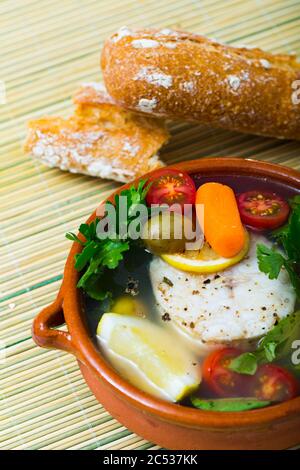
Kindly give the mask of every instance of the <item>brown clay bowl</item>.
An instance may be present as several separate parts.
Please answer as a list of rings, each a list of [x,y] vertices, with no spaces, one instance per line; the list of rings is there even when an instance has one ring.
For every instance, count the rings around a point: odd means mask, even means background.
[[[166,448],[174,449],[283,449],[300,444],[300,397],[281,404],[258,410],[243,412],[207,412],[168,403],[153,397],[139,390],[120,377],[106,361],[96,347],[88,330],[82,306],[81,292],[76,288],[79,275],[74,266],[74,255],[82,249],[78,243],[74,243],[67,258],[62,286],[54,303],[42,310],[35,320],[33,326],[33,338],[40,347],[60,349],[74,354],[78,360],[81,371],[89,387],[99,401],[118,421],[139,435]],[[206,158],[198,160],[186,162],[173,166],[191,173],[200,173],[207,176],[215,173],[258,176],[274,180],[300,191],[300,173],[292,169],[264,162],[232,158]],[[68,332],[52,328],[67,324]],[[116,191],[112,197],[123,189],[126,185]],[[95,213],[87,220],[93,220]]]

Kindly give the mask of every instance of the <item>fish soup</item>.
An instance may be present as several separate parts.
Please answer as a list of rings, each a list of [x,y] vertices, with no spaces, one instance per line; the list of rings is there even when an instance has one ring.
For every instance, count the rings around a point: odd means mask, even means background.
[[[115,370],[127,380],[144,391],[164,400],[205,410],[226,411],[244,411],[268,406],[294,398],[299,394],[300,362],[299,342],[300,332],[299,296],[300,292],[300,246],[297,242],[300,230],[300,193],[281,183],[258,177],[220,174],[208,177],[197,174],[190,177],[173,169],[169,175],[168,168],[155,172],[146,195],[147,180],[137,189],[138,197],[126,194],[130,201],[139,200],[146,206],[153,204],[204,204],[203,238],[198,249],[187,251],[174,244],[172,240],[151,240],[158,219],[143,220],[142,225],[147,227],[147,237],[132,241],[121,240],[128,245],[122,247],[119,239],[106,248],[111,257],[102,266],[100,262],[89,279],[86,274],[95,260],[95,255],[82,271],[81,282],[86,318],[91,335],[102,353]],[[172,224],[184,216],[176,209]],[[197,217],[197,209],[192,208],[191,219]]]

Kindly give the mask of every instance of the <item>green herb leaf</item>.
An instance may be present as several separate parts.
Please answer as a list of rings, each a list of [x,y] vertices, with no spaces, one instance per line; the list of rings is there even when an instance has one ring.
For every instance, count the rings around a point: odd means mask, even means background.
[[[120,286],[117,285],[110,272],[105,272],[104,276],[104,270],[97,274],[92,274],[89,278],[85,283],[84,288],[85,292],[92,298],[99,301],[102,301],[106,299],[112,299],[114,293],[120,291]]]
[[[277,279],[282,268],[285,262],[285,258],[278,252],[262,244],[257,244],[257,253],[259,269],[266,274],[267,274],[270,279]]]
[[[112,295],[106,283],[104,284],[103,279],[104,281],[104,276],[97,274],[89,277],[89,279],[85,281],[84,288],[85,292],[92,298],[96,300],[102,301],[106,299],[107,297],[111,297]]]
[[[289,200],[289,203],[292,209],[298,209],[296,208],[300,207],[300,195],[296,195],[295,197]]]
[[[264,349],[264,351],[268,350],[270,352],[272,349],[275,353],[271,356],[274,358],[280,356],[280,346],[292,337],[297,336],[297,334],[300,334],[300,311],[286,317],[279,322],[260,342],[259,349]],[[274,344],[277,346],[274,348]]]
[[[270,279],[277,279],[283,266],[285,268],[289,276],[298,298],[300,299],[300,279],[299,275],[300,271],[300,196],[298,195],[293,198],[290,202],[292,210],[288,223],[283,227],[276,230],[272,234],[277,243],[282,245],[286,256],[277,250],[268,248],[264,245],[258,245],[257,250],[258,263],[260,270],[268,275]]]
[[[102,253],[102,266],[104,266],[110,269],[115,269],[123,258],[123,254],[122,253],[129,250],[129,242],[116,241],[108,240],[108,241],[104,246]]]
[[[289,359],[289,364],[290,368],[297,368],[291,361],[291,357],[293,352],[292,345],[295,340],[300,338],[300,311],[299,311],[283,319],[269,332],[266,335],[260,342],[257,350],[251,353],[245,353],[232,360],[229,366],[230,369],[241,374],[253,375],[255,373],[258,364],[268,363],[285,358]]]
[[[76,257],[75,268],[76,270],[81,271],[95,254],[99,249],[99,245],[94,241],[89,241],[84,247],[81,253]]]
[[[279,360],[284,357],[289,359],[292,355],[292,345],[294,341],[300,337],[300,311],[288,316],[280,321],[261,341],[259,347],[259,351],[264,352],[263,362],[271,362],[275,360]],[[293,368],[293,363],[289,365]]]
[[[79,239],[77,235],[71,232],[67,232],[65,236],[66,236],[66,238],[72,241],[74,241],[80,243],[82,245],[84,245],[84,243]]]
[[[268,363],[269,362],[273,362],[276,358],[276,351],[278,344],[278,342],[274,341],[271,340],[271,341],[266,342],[263,346],[265,357]]]
[[[208,411],[229,412],[234,412],[245,411],[265,407],[272,403],[269,401],[259,400],[255,398],[234,398],[212,399],[202,399],[195,397],[191,397],[191,402],[194,407],[199,409]]]
[[[146,180],[141,180],[136,187],[132,186],[115,197],[114,203],[117,220],[119,219],[120,205],[120,196],[125,196],[127,199],[127,217],[116,227],[116,231],[105,238],[101,239],[97,237],[97,225],[100,219],[97,218],[89,224],[81,224],[78,231],[86,238],[84,243],[75,234],[70,232],[65,235],[70,241],[77,241],[83,245],[83,250],[75,258],[75,267],[79,272],[84,271],[77,285],[88,293],[92,297],[98,300],[102,300],[111,295],[111,293],[105,281],[107,278],[107,270],[115,269],[123,259],[124,252],[128,251],[132,242],[129,237],[128,230],[128,226],[135,218],[135,209],[138,203],[146,206],[145,198],[150,185],[146,186]],[[108,201],[105,206],[112,205],[112,202]]]
[[[284,266],[289,275],[290,279],[291,282],[296,292],[298,299],[300,299],[300,279],[298,273],[297,271],[296,273],[296,266],[293,262],[289,261],[285,261]]]
[[[87,241],[93,240],[93,237],[90,236],[90,226],[87,224],[81,224],[79,227],[79,232],[85,237]]]
[[[238,373],[248,375],[253,375],[256,373],[258,365],[258,361],[256,355],[252,353],[245,353],[233,359],[228,367],[231,370]]]
[[[282,237],[282,243],[290,261],[299,262],[300,260],[300,206],[297,206],[292,212],[289,221],[288,228]]]

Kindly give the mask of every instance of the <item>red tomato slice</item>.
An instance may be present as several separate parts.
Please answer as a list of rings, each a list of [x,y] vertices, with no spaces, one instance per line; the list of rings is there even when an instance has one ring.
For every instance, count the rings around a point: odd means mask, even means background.
[[[164,168],[156,170],[146,183],[152,183],[146,198],[147,205],[157,204],[161,205],[165,204],[169,206],[176,204],[180,206],[181,210],[185,204],[195,204],[196,189],[195,185],[191,177],[185,172],[179,171],[175,169]]]
[[[274,193],[256,190],[253,190],[240,194],[237,199],[240,213],[243,223],[255,229],[268,229],[272,230],[281,226],[285,223],[289,215],[290,208],[286,200]]]
[[[292,374],[287,370],[279,366],[272,364],[266,364],[261,366],[260,366],[254,377],[252,379],[249,392],[249,396],[252,396],[262,400],[266,400],[270,401],[279,402],[285,401],[296,397],[298,393],[299,384]]]
[[[204,361],[202,372],[204,381],[210,390],[221,397],[236,397],[245,396],[245,391],[249,380],[249,376],[239,374],[227,368],[231,361],[231,360],[243,353],[242,351],[234,348],[223,348],[225,349],[218,350],[210,354]]]

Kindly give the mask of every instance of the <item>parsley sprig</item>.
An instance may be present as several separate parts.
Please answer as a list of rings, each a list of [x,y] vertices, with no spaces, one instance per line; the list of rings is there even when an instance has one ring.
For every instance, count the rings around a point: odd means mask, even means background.
[[[273,232],[273,236],[277,243],[277,244],[282,246],[283,251],[275,248],[270,248],[262,244],[258,244],[257,249],[257,253],[259,269],[266,274],[267,274],[270,279],[277,279],[283,267],[285,268],[290,278],[292,284],[295,289],[298,298],[300,299],[300,279],[299,275],[300,271],[300,196],[295,196],[290,202],[292,210],[288,223],[283,227]]]
[[[292,355],[294,339],[295,340],[299,338],[300,328],[300,312],[297,312],[284,318],[261,340],[257,349],[253,352],[246,352],[231,361],[229,368],[234,371],[242,374],[251,375],[255,374],[259,364],[270,363],[276,360],[287,359],[289,355]],[[300,372],[300,366],[294,364],[290,361],[289,366],[296,371]]]
[[[99,238],[97,235],[97,225],[101,219],[97,218],[89,224],[81,224],[78,231],[84,236],[85,240],[83,241],[75,234],[71,232],[66,233],[66,239],[80,243],[83,247],[82,252],[75,257],[75,266],[76,270],[83,273],[76,287],[82,288],[90,297],[98,300],[102,300],[112,295],[105,281],[105,274],[107,269],[115,269],[123,259],[125,252],[129,250],[132,241],[129,236],[128,231],[129,224],[136,218],[136,211],[137,205],[146,205],[145,199],[150,186],[146,184],[146,180],[141,180],[136,187],[132,186],[115,197],[114,202],[109,201],[105,203],[105,215],[112,204],[115,207],[116,215],[116,222],[115,232],[110,234],[105,238]],[[120,196],[123,196],[127,200],[125,217],[119,218],[120,206]]]

